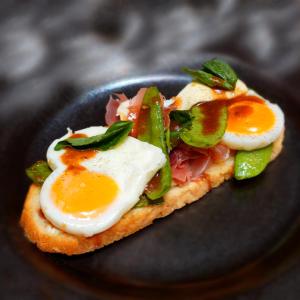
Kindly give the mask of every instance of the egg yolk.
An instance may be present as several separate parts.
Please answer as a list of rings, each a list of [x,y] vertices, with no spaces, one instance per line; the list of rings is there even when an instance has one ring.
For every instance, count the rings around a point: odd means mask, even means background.
[[[265,132],[269,130],[274,126],[275,122],[275,116],[272,110],[264,103],[258,102],[243,100],[236,102],[232,103],[228,108],[228,118],[227,131],[230,132],[242,134],[259,134]]]
[[[96,213],[104,211],[114,200],[118,192],[118,186],[114,180],[111,177],[86,170],[82,170],[76,173],[75,177],[73,170],[67,170],[57,178],[52,187],[51,193],[52,198],[56,206],[66,213],[72,214],[78,217],[91,217]]]

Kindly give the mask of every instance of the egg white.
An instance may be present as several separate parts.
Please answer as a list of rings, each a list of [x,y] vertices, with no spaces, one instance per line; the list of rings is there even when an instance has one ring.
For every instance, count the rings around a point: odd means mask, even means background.
[[[117,196],[105,211],[94,217],[86,218],[75,217],[74,215],[63,212],[57,207],[51,198],[51,189],[56,179],[67,169],[61,160],[61,157],[66,150],[55,151],[54,148],[58,141],[62,140],[73,134],[69,131],[66,135],[61,138],[54,141],[49,147],[47,153],[47,157],[50,167],[54,170],[44,183],[41,190],[40,199],[41,208],[46,218],[57,227],[68,233],[87,237],[101,232],[107,229],[120,220],[120,218],[136,204],[144,190],[146,185],[159,169],[162,168],[166,161],[165,156],[160,148],[154,146],[131,137],[127,137],[124,142],[112,149],[105,151],[100,151],[93,157],[82,162],[81,165],[90,171],[109,176],[114,179],[118,186],[119,190]],[[89,136],[100,134],[105,132],[108,128],[99,126],[100,127],[91,127],[77,131],[75,133],[83,133]]]
[[[180,110],[187,110],[197,103],[211,101],[219,99],[230,99],[247,93],[248,89],[244,82],[239,79],[236,83],[235,89],[232,91],[219,90],[213,89],[201,83],[196,82],[192,82],[186,85],[179,93],[177,97],[181,99],[180,104],[177,109]]]

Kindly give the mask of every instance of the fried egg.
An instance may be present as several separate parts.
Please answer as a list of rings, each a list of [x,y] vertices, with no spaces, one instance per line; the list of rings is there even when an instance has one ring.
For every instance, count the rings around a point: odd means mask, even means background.
[[[47,160],[53,171],[43,184],[40,195],[40,204],[45,217],[58,228],[71,234],[88,237],[106,230],[119,221],[119,219],[137,203],[147,184],[157,171],[165,165],[166,158],[161,149],[149,144],[128,136],[123,142],[112,149],[106,151],[88,150],[76,150],[69,147],[59,151],[54,150],[55,145],[60,141],[72,136],[76,137],[91,136],[104,133],[108,128],[101,127],[91,127],[77,131],[74,136],[71,131],[61,138],[54,141],[49,147],[47,153]]]
[[[222,140],[229,148],[239,150],[246,150],[248,151],[264,147],[275,141],[279,136],[284,128],[284,115],[279,106],[259,97],[255,92],[250,91],[247,96],[243,96],[235,99],[228,106],[228,121],[226,130]]]
[[[228,100],[246,97],[256,97],[262,101],[246,101],[241,102],[233,101],[231,105],[228,105],[228,125],[222,140],[229,148],[239,150],[251,150],[261,148],[270,144],[277,139],[284,128],[284,114],[278,105],[271,103],[257,94],[256,92],[248,88],[243,81],[238,80],[236,84],[235,90],[231,91],[217,90],[200,83],[192,82],[185,86],[175,98],[179,100],[177,110],[187,110],[197,103],[216,100]]]
[[[236,83],[235,89],[232,91],[227,91],[223,90],[213,89],[203,84],[196,82],[192,82],[186,85],[179,93],[176,98],[180,100],[176,102],[178,103],[177,110],[188,110],[194,105],[200,102],[204,102],[209,101],[220,99],[230,99],[247,93],[248,89],[244,82],[239,79]]]

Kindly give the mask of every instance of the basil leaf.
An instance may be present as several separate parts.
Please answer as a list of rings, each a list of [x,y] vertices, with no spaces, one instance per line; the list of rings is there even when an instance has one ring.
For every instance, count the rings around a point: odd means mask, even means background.
[[[224,80],[218,77],[204,71],[200,70],[197,70],[186,68],[181,69],[186,73],[190,75],[195,81],[202,83],[212,88],[216,88],[229,90],[233,90],[233,88],[231,84]]]
[[[170,119],[176,122],[180,125],[182,126],[186,126],[190,125],[191,121],[192,121],[192,117],[189,111],[183,110],[175,110],[170,112]]]
[[[203,64],[203,70],[207,72],[215,75],[222,79],[231,85],[232,89],[234,89],[237,81],[237,75],[230,65],[223,61],[218,59],[213,59],[208,61]]]
[[[198,70],[194,69],[186,68],[182,68],[183,71],[191,76],[194,80],[204,84],[212,88],[216,88],[228,90],[234,90],[238,78],[234,70],[225,62],[221,60],[217,59],[213,59],[204,63],[202,68]]]
[[[64,140],[59,142],[55,145],[54,150],[57,151],[61,150],[68,146],[70,146],[70,143],[66,140]]]
[[[171,121],[175,122],[176,126],[177,124],[179,129],[170,131],[169,136],[169,142],[168,140],[169,145],[169,149],[171,150],[179,144],[180,140],[180,135],[183,129],[186,128],[190,128],[192,123],[193,117],[190,111],[184,110],[176,110],[170,112],[170,117]]]
[[[139,200],[134,207],[135,208],[141,208],[152,205],[159,205],[164,203],[164,201],[162,197],[157,199],[152,200],[148,198],[145,194],[142,194]]]
[[[55,147],[54,150],[58,151],[68,146],[77,149],[94,149],[106,151],[122,141],[126,137],[127,137],[131,130],[133,126],[133,122],[129,121],[118,121],[111,125],[104,134],[101,134],[94,136],[83,138],[69,138],[65,140],[58,142]]]
[[[52,171],[49,167],[48,163],[45,161],[40,160],[40,161],[35,162],[34,164],[25,170],[26,174],[35,184],[39,184],[39,185],[43,184],[46,179],[52,172]]]

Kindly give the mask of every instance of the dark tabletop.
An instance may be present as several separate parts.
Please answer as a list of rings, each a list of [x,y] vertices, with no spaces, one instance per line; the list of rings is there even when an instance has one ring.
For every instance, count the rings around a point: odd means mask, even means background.
[[[40,118],[43,124],[43,115],[50,105],[53,113],[69,103],[79,94],[91,88],[118,78],[153,73],[157,70],[168,70],[184,61],[195,60],[200,53],[218,53],[236,58],[276,78],[295,93],[299,93],[300,85],[300,1],[239,1],[235,0],[203,1],[157,1],[127,0],[21,1],[1,0],[0,7],[0,128],[2,140],[6,140],[12,128],[30,123],[33,118]],[[20,256],[16,255],[8,245],[0,245],[0,255],[8,258],[0,264],[0,299],[90,299],[79,291],[68,289],[45,277]],[[237,300],[267,300],[298,299],[300,295],[300,263],[292,269],[266,286],[235,298]],[[5,143],[0,143],[0,155],[6,148]],[[6,225],[0,219],[0,233]],[[5,170],[1,170],[1,176],[5,175]],[[2,156],[1,163],[6,159]]]

